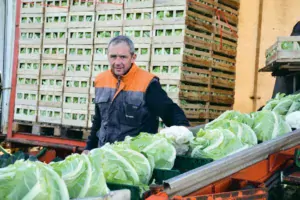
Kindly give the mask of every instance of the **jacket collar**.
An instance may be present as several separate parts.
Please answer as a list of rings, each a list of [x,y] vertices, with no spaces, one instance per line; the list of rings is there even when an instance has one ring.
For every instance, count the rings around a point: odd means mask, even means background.
[[[138,69],[138,67],[134,62],[128,72],[124,75],[120,76],[121,80],[124,82],[126,82],[133,79],[134,75]],[[118,76],[114,74],[112,70],[111,69],[111,73],[116,79],[120,78]]]

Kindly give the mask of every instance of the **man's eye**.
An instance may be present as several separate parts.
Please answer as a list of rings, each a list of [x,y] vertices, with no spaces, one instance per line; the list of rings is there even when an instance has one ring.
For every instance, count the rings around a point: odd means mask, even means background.
[[[109,57],[113,58],[116,58],[116,55],[112,55]]]
[[[123,59],[125,59],[127,57],[125,56],[119,56]]]

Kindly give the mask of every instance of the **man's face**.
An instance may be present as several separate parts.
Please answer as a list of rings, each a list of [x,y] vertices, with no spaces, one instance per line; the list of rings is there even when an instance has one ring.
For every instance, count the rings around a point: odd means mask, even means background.
[[[136,54],[132,55],[130,53],[130,49],[128,45],[126,43],[122,42],[118,44],[111,44],[108,49],[108,60],[110,64],[110,66],[114,74],[118,76],[121,76],[127,73],[131,66],[135,61],[136,57]]]

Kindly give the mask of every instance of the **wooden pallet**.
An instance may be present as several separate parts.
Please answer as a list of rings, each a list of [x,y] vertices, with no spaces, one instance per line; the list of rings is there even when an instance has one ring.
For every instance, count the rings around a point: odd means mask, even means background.
[[[73,139],[86,140],[87,138],[90,134],[90,130],[86,128],[81,128],[69,126],[64,126],[55,124],[47,123],[40,123],[21,121],[14,121],[13,124],[13,132],[35,134],[33,135],[53,136],[57,137]]]

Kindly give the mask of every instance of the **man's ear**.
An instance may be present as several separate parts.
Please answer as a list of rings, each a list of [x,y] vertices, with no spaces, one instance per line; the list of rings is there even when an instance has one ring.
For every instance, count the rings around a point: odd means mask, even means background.
[[[134,63],[136,61],[137,55],[138,54],[133,54],[131,59],[131,63]]]

